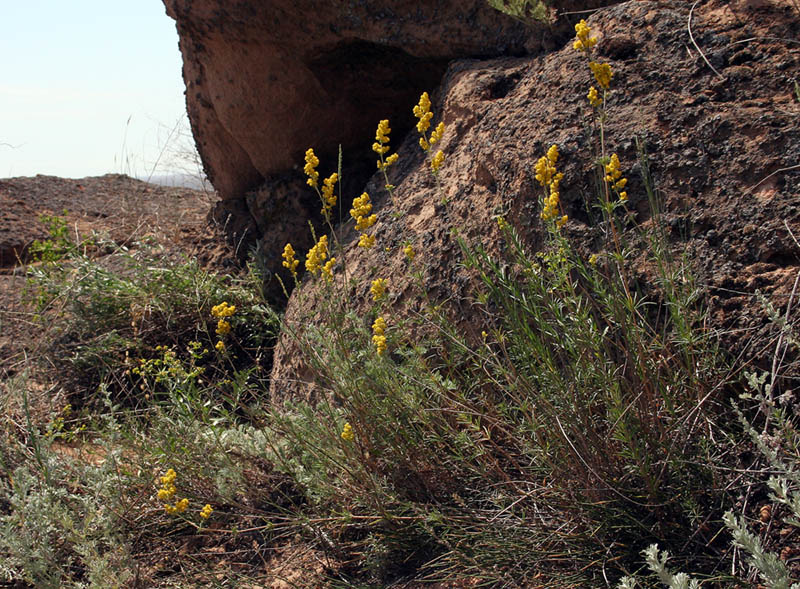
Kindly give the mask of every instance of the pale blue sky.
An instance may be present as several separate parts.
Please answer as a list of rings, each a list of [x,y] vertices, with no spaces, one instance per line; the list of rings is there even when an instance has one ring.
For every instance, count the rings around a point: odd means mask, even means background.
[[[153,169],[163,147],[167,146],[155,173],[162,173],[181,166],[173,154],[192,145],[187,137],[180,55],[174,21],[167,16],[161,0],[0,0],[0,143],[15,146],[0,145],[0,177],[48,174],[74,178],[117,171],[146,177]],[[167,141],[170,131],[179,120],[183,141]]]

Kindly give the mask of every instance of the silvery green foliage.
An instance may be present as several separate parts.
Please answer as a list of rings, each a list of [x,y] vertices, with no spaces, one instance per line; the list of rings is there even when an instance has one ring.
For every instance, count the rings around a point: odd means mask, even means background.
[[[733,534],[735,545],[745,551],[749,556],[749,561],[758,571],[765,583],[772,589],[800,589],[800,584],[795,583],[790,586],[789,573],[784,564],[777,556],[764,550],[759,538],[748,531],[743,521],[735,517],[733,513],[729,511],[723,516],[723,521]]]
[[[129,555],[118,537],[119,521],[112,511],[123,483],[116,474],[116,457],[110,452],[100,466],[77,463],[66,464],[65,457],[55,455],[46,448],[43,453],[44,462],[38,469],[20,465],[12,474],[13,484],[4,497],[10,507],[9,513],[0,517],[0,559],[3,563],[0,574],[18,580],[23,580],[38,588],[84,587],[95,588],[124,585],[132,576],[129,566]],[[42,473],[46,469],[55,481],[74,481],[80,492],[73,492],[69,486],[50,484]],[[76,572],[82,577],[80,581],[74,579]]]
[[[664,586],[670,589],[699,589],[700,585],[699,581],[692,579],[685,573],[672,574],[665,565],[670,555],[665,551],[659,553],[657,544],[653,544],[642,552],[648,567]],[[617,589],[634,589],[638,586],[636,579],[632,577],[623,577],[617,587]]]

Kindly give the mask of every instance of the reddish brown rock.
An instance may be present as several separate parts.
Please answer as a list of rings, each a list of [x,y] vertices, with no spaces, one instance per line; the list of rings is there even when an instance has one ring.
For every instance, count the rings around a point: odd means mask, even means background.
[[[350,167],[353,191],[375,170],[369,150],[379,119],[390,118],[396,138],[411,127],[410,108],[421,92],[437,87],[450,59],[518,54],[554,45],[552,40],[572,26],[564,19],[551,29],[543,25],[533,29],[489,7],[486,0],[382,0],[356,1],[286,0],[223,2],[219,0],[164,0],[169,15],[176,20],[184,62],[187,106],[196,142],[207,174],[223,201],[214,215],[245,250],[264,235],[282,248],[286,241],[303,239],[296,231],[305,232],[307,217],[286,227],[286,219],[308,214],[317,203],[280,192],[271,203],[270,184],[292,185],[295,192],[303,188],[301,169],[305,150],[313,146],[322,160],[335,163],[338,146],[345,148],[351,165],[368,161],[370,168],[365,175]],[[560,10],[580,10],[608,3],[604,0],[563,0],[558,3]],[[266,258],[281,253],[262,244]],[[245,194],[259,191],[256,208]],[[272,217],[259,217],[266,210]]]
[[[686,30],[692,3],[669,1],[630,2],[599,11],[589,19],[598,39],[596,59],[609,63],[614,71],[606,127],[608,151],[618,153],[628,182],[629,207],[637,222],[647,224],[650,213],[637,143],[645,147],[654,186],[661,199],[670,246],[692,262],[709,300],[709,325],[721,331],[726,348],[734,354],[745,352],[754,361],[769,359],[775,344],[769,344],[770,325],[755,292],[757,288],[783,313],[800,269],[800,249],[791,234],[800,239],[800,104],[793,91],[798,59],[790,41],[800,33],[800,18],[791,3],[711,0],[696,6],[691,21],[696,48]],[[378,246],[368,251],[356,247],[352,225],[343,236],[348,279],[357,284],[343,296],[368,317],[370,280],[387,276],[398,314],[420,303],[400,246],[409,241],[418,250],[423,286],[435,300],[448,300],[465,325],[475,324],[476,316],[469,302],[474,294],[467,275],[457,266],[462,257],[453,232],[496,251],[502,244],[495,217],[502,214],[520,230],[525,240],[536,249],[542,238],[540,190],[534,178],[533,164],[554,143],[560,148],[561,200],[570,219],[564,233],[587,254],[606,248],[596,209],[593,158],[592,113],[585,95],[593,79],[585,59],[569,43],[545,56],[451,63],[433,110],[448,125],[441,146],[447,157],[437,187],[412,132],[399,149],[400,160],[389,176],[396,188],[393,203],[382,188],[384,180],[376,175],[367,187],[375,201]],[[313,379],[290,336],[284,335],[275,355],[271,392],[278,399],[294,393],[307,393]],[[316,281],[306,280],[290,299],[285,317],[295,327],[313,317]],[[639,268],[641,283],[648,281],[647,268]]]

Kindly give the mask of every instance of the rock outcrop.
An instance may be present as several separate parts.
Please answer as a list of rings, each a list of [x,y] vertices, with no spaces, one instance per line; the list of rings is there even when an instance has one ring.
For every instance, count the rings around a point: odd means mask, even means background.
[[[312,145],[321,158],[334,160],[340,145],[348,155],[348,189],[357,190],[375,170],[369,150],[378,120],[390,118],[398,135],[411,128],[407,110],[421,92],[437,87],[451,59],[470,57],[491,57],[555,47],[554,40],[569,30],[570,22],[561,19],[555,27],[526,28],[523,24],[490,8],[485,0],[380,0],[358,1],[284,0],[223,2],[219,0],[164,0],[169,15],[176,20],[183,57],[187,106],[194,135],[208,177],[223,200],[214,214],[233,238],[247,245],[266,236],[260,248],[267,259],[275,256],[289,239],[306,246],[307,220],[319,214],[316,200],[304,198],[302,175],[298,172],[305,150]],[[600,0],[560,0],[560,10],[580,10],[608,3]]]
[[[700,282],[709,293],[709,324],[721,331],[727,348],[735,353],[768,354],[766,314],[754,294],[757,288],[779,309],[785,309],[800,268],[800,169],[800,106],[794,82],[799,61],[790,41],[800,34],[800,17],[789,1],[708,0],[691,12],[692,41],[687,29],[692,3],[650,0],[624,3],[595,13],[589,20],[598,39],[596,59],[610,64],[614,72],[605,131],[609,152],[617,152],[628,179],[629,209],[635,222],[647,224],[651,211],[642,175],[642,146],[673,248],[693,262]],[[434,112],[447,126],[441,146],[447,157],[437,184],[412,132],[399,147],[399,161],[388,177],[396,187],[393,200],[385,194],[383,177],[376,174],[366,187],[375,202],[378,246],[367,251],[356,246],[357,237],[352,230],[343,236],[348,277],[357,283],[344,296],[357,308],[370,308],[370,280],[387,277],[397,309],[415,305],[411,276],[401,246],[411,242],[420,254],[423,285],[435,300],[449,300],[467,324],[474,319],[467,276],[456,264],[462,258],[453,233],[496,249],[503,242],[495,219],[501,214],[516,226],[529,244],[542,243],[541,194],[532,166],[552,143],[560,148],[561,201],[570,219],[563,231],[587,253],[602,253],[605,245],[596,209],[593,115],[585,94],[593,80],[585,57],[567,44],[545,56],[453,61],[444,77]],[[272,380],[274,397],[306,392],[303,383],[312,381],[290,336],[285,336],[276,351]],[[286,316],[290,322],[310,317],[317,281],[308,280],[290,298]],[[640,268],[642,282],[647,282],[646,268]]]

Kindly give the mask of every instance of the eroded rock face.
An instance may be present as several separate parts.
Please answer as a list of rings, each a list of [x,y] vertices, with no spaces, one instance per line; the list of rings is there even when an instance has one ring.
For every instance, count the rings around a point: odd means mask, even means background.
[[[375,169],[369,149],[378,120],[389,118],[397,136],[411,128],[410,107],[422,92],[437,88],[450,60],[467,57],[489,57],[555,46],[553,39],[571,27],[565,19],[552,28],[531,29],[489,7],[485,0],[256,0],[229,2],[218,0],[164,0],[169,15],[176,20],[183,57],[188,112],[196,141],[207,175],[223,200],[214,216],[227,225],[234,240],[251,241],[269,232],[271,242],[305,239],[295,233],[282,233],[287,216],[301,216],[316,207],[315,201],[278,194],[276,202],[267,202],[275,177],[285,187],[288,172],[302,166],[304,151],[313,145],[319,157],[331,162],[341,144],[352,163],[366,157],[372,167],[366,175],[349,170],[362,184]],[[561,0],[561,10],[580,10],[607,3],[603,0]],[[296,193],[304,186],[301,173],[293,173]],[[257,218],[263,211],[274,211],[269,219]],[[253,191],[258,193],[257,207],[251,208]],[[299,227],[305,233],[307,218],[300,220]],[[264,249],[265,258],[277,253]]]
[[[694,47],[686,29],[692,2],[669,1],[632,1],[597,12],[588,20],[599,40],[596,58],[611,65],[614,72],[606,125],[607,151],[618,153],[628,182],[628,208],[636,221],[647,225],[651,215],[637,141],[645,148],[654,187],[661,200],[669,242],[674,251],[690,260],[708,297],[709,325],[721,331],[726,350],[768,362],[774,348],[764,310],[754,293],[759,288],[778,310],[785,310],[800,266],[800,251],[791,234],[800,239],[800,106],[793,90],[799,60],[788,40],[800,34],[800,17],[788,1],[710,0],[696,7],[691,20],[694,38],[716,73]],[[504,244],[495,218],[500,214],[514,224],[534,250],[542,241],[541,190],[534,178],[534,163],[554,143],[560,148],[561,202],[570,219],[563,232],[585,254],[602,253],[608,246],[596,210],[594,154],[598,140],[586,94],[593,80],[585,59],[569,42],[545,56],[453,62],[446,73],[434,111],[448,125],[441,146],[447,157],[437,185],[412,131],[399,149],[400,160],[388,178],[397,187],[392,200],[385,194],[383,177],[375,175],[367,187],[375,202],[377,246],[368,251],[358,247],[351,224],[342,236],[347,264],[336,268],[344,299],[363,316],[368,331],[373,304],[369,292],[371,279],[388,277],[393,316],[401,316],[423,304],[401,247],[413,243],[424,288],[433,300],[447,300],[463,325],[480,333],[479,313],[469,305],[475,294],[468,275],[457,263],[463,258],[453,233],[498,252]],[[271,387],[275,399],[312,394],[314,379],[291,335],[284,335],[276,351]],[[290,298],[285,317],[296,328],[314,322],[321,295],[320,280],[306,279]],[[635,267],[641,285],[652,279],[646,267]]]

